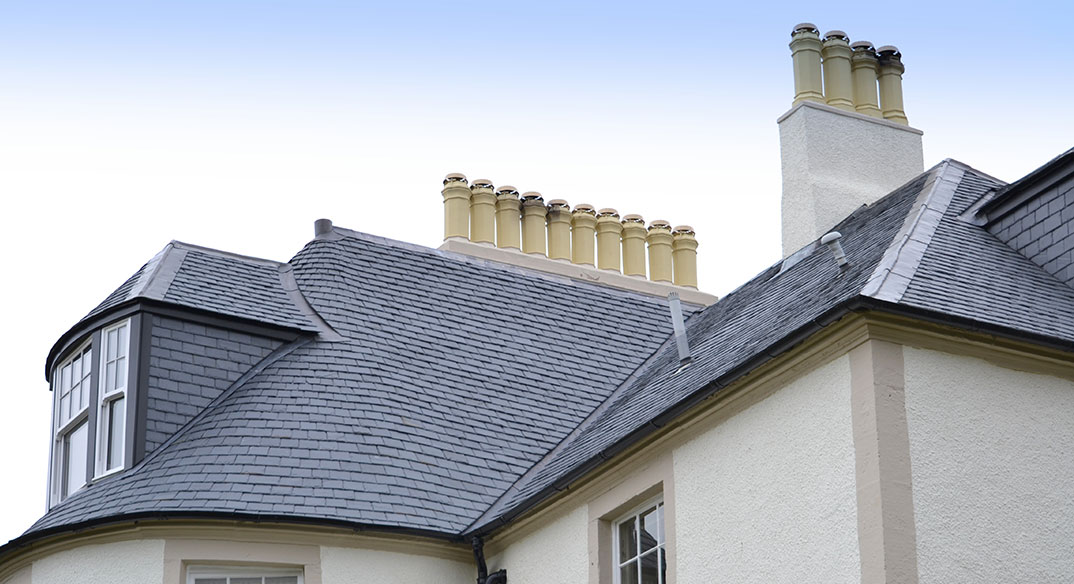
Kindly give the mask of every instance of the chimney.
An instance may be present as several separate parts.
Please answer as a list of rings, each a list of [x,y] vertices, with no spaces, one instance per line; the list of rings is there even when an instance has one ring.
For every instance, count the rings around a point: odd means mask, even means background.
[[[568,203],[562,199],[553,199],[548,202],[547,217],[548,258],[571,261],[571,215]]]
[[[649,225],[647,238],[649,258],[649,271],[650,279],[654,281],[673,282],[672,251],[672,235],[671,224],[662,220],[656,220]]]
[[[903,57],[895,47],[885,46],[878,53],[868,41],[851,42],[848,34],[835,30],[826,33],[822,42],[814,25],[805,23],[793,27],[790,44],[794,77],[794,94],[790,110],[777,119],[780,135],[783,192],[782,203],[783,255],[788,256],[817,239],[861,205],[871,203],[923,172],[922,132],[908,125],[902,98]],[[814,80],[823,77],[823,88]]]
[[[675,227],[672,233],[673,239],[672,247],[673,258],[674,285],[697,289],[697,272],[696,255],[697,243],[693,228],[685,225]]]
[[[647,234],[643,217],[635,214],[627,214],[622,221],[622,245],[623,273],[630,276],[639,276],[644,278],[646,274],[646,261],[645,246]]]
[[[618,213],[614,208],[603,208],[597,213],[596,226],[597,250],[597,268],[607,270],[620,271],[620,247],[622,227]]]
[[[442,192],[445,209],[444,238],[469,238],[469,211],[471,194],[465,175],[458,173],[451,173],[446,176],[443,182],[444,186]]]
[[[585,264],[595,266],[594,256],[594,237],[596,222],[596,214],[593,206],[583,203],[576,206],[572,214],[572,262],[576,264]]]
[[[520,249],[520,203],[517,190],[512,186],[504,185],[496,193],[496,229],[497,235],[496,239],[497,247]]]
[[[470,212],[470,240],[474,242],[493,244],[495,240],[495,220],[496,198],[491,181],[484,179],[475,179],[472,184],[471,189]]]
[[[545,233],[546,227],[546,208],[540,193],[531,191],[523,194],[522,199],[522,249],[523,253],[545,255],[546,253]]]

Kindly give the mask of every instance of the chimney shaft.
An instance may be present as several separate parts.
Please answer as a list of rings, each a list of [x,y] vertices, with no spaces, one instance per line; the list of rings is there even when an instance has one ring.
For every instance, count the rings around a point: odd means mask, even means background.
[[[516,189],[511,186],[502,186],[497,192],[496,215],[497,247],[520,249],[520,203]]]
[[[622,249],[623,273],[627,275],[645,277],[646,273],[646,259],[645,254],[646,230],[644,220],[640,215],[629,214],[622,219]]]
[[[662,220],[656,220],[651,223],[648,229],[649,276],[652,281],[673,282],[672,241],[672,232],[670,223]]]
[[[545,235],[546,223],[546,209],[540,193],[531,191],[523,194],[522,199],[522,249],[523,253],[546,255]]]
[[[453,173],[446,176],[443,183],[444,187],[442,191],[445,209],[444,222],[444,240],[455,237],[469,238],[469,222],[470,192],[465,175],[458,173]]]
[[[596,223],[596,232],[598,260],[597,267],[601,269],[620,271],[620,252],[622,225],[617,211],[612,208],[605,208],[598,211]]]
[[[882,117],[878,106],[877,91],[877,80],[878,64],[876,54],[871,43],[864,41],[858,41],[851,45],[853,50],[852,59],[852,74],[854,86],[853,92],[855,112],[874,117]]]
[[[805,101],[823,102],[821,70],[822,47],[817,28],[812,23],[803,23],[796,26],[792,32],[792,40],[790,44],[792,55],[794,73],[795,91],[794,104]]]
[[[852,53],[846,33],[836,30],[825,33],[822,52],[823,60],[824,91],[827,104],[848,111],[854,111],[852,83],[852,70],[851,63]]]
[[[689,225],[676,226],[672,234],[674,284],[697,289],[697,278],[696,255],[697,243],[693,229]]]
[[[576,264],[586,264],[591,266],[595,265],[594,258],[594,237],[596,222],[596,214],[592,205],[582,203],[576,206],[572,214],[572,262]]]
[[[478,179],[472,182],[471,191],[470,214],[470,241],[492,244],[495,242],[495,221],[496,199],[492,183],[485,179]]]
[[[902,83],[902,75],[905,69],[901,61],[901,55],[896,47],[888,45],[878,48],[879,62],[879,76],[878,80],[881,110],[884,118],[904,125],[909,125],[903,106]]]
[[[571,260],[571,215],[567,201],[560,199],[554,199],[549,201],[547,212],[547,222],[548,256],[553,259]]]

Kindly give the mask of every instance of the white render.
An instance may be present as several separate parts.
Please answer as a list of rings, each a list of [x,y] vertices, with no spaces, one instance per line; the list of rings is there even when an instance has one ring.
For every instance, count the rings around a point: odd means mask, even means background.
[[[786,257],[828,232],[840,221],[861,205],[871,203],[923,172],[922,132],[904,125],[811,102],[802,102],[778,119],[781,149],[782,185],[782,250]]]
[[[489,573],[507,567],[509,584],[544,584],[553,582],[572,583],[584,583],[589,581],[588,517],[587,506],[583,504],[556,518],[506,547],[503,551],[488,559]]]
[[[763,400],[721,422],[674,451],[675,523],[677,574],[679,582],[773,582],[804,583],[859,582],[860,573],[849,357],[844,354],[791,382]]]
[[[32,584],[159,584],[163,581],[164,567],[164,539],[147,539],[81,546],[73,549],[60,551],[33,562],[32,569]]]
[[[1068,380],[1003,368],[985,360],[905,347],[906,406],[910,443],[920,583],[965,582],[1070,582],[1074,556],[1074,458],[1074,383]]]
[[[423,555],[353,548],[321,546],[321,577],[324,584],[365,584],[371,582],[390,582],[394,584],[472,584],[477,572],[474,564]]]

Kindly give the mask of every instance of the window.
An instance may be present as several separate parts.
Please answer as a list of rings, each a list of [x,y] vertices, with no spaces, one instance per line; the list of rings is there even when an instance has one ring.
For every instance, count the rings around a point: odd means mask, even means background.
[[[96,453],[97,467],[96,472],[98,476],[123,468],[126,420],[126,399],[130,322],[125,321],[101,331],[100,367],[98,395],[98,432]]]
[[[187,569],[187,577],[186,584],[303,584],[302,569],[280,568],[252,568],[209,566],[193,566]]]
[[[88,405],[91,397],[92,351],[90,344],[86,343],[54,370],[52,381],[54,396],[55,428],[53,484],[56,500],[62,500],[86,484],[89,434]]]
[[[664,522],[664,506],[662,500],[655,500],[648,503],[617,522],[614,527],[614,556],[616,569],[614,579],[615,584],[662,584],[666,583],[667,567]]]

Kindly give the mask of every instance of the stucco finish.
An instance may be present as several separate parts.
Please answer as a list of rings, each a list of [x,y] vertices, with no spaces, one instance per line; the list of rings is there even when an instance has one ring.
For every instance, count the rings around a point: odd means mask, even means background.
[[[858,582],[860,575],[856,512],[855,461],[851,416],[850,358],[844,355],[812,371],[674,450],[674,479],[676,503],[677,573],[679,582],[772,582],[805,583]]]
[[[821,236],[861,205],[873,202],[923,172],[922,137],[920,131],[894,123],[811,103],[802,103],[779,120],[783,193],[782,200],[783,255],[787,256]]]
[[[588,513],[585,505],[581,505],[510,544],[502,551],[489,559],[488,563],[490,572],[506,566],[510,584],[585,583],[589,580],[588,533]]]
[[[32,566],[28,566],[19,570],[5,579],[0,581],[3,584],[32,584]]]
[[[160,584],[163,578],[164,550],[164,540],[150,539],[83,546],[55,553],[34,562],[32,568],[32,584]]]
[[[324,584],[365,584],[381,582],[389,582],[393,584],[472,584],[477,576],[474,564],[421,555],[341,547],[321,546],[321,576]]]
[[[920,582],[1069,582],[1074,580],[1074,434],[1074,383],[1054,377],[1005,369],[980,359],[927,350],[905,348],[906,394]]]

